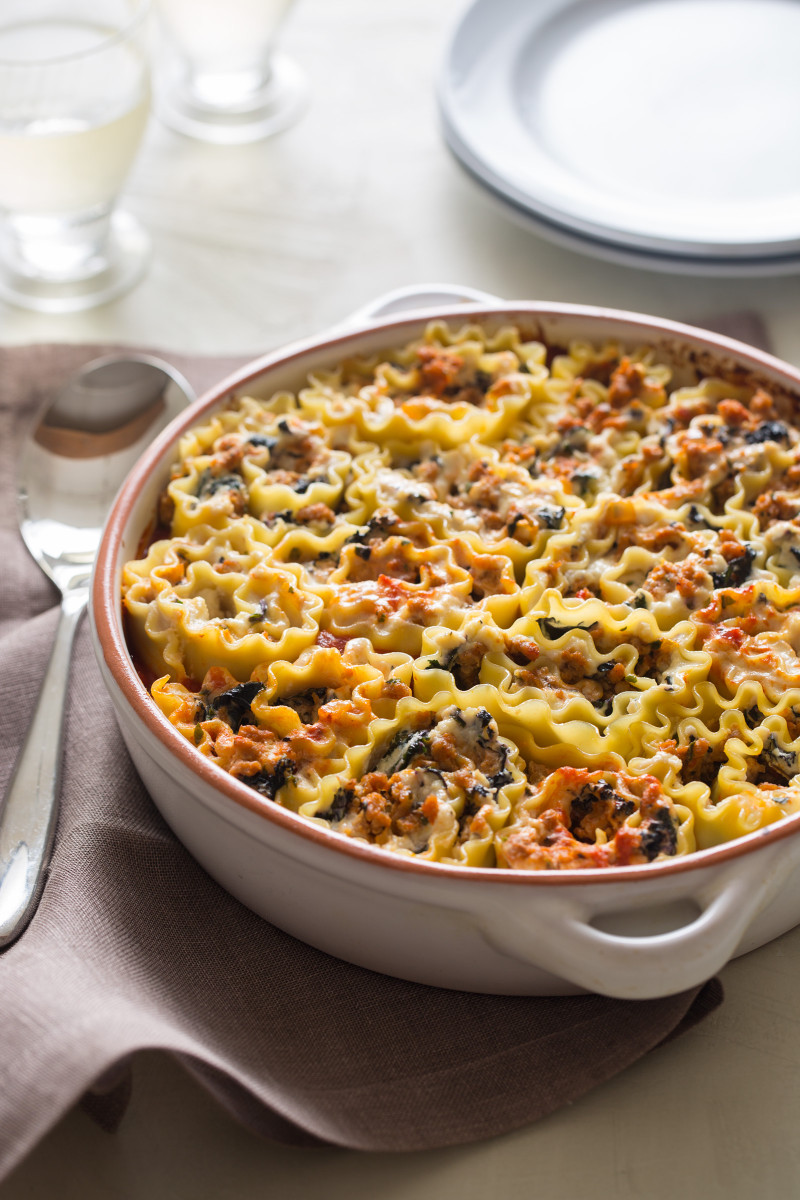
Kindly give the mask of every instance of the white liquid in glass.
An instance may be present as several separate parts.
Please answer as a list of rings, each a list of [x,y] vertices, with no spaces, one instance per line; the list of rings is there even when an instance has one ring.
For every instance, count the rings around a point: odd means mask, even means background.
[[[0,31],[0,61],[20,64],[20,71],[35,72],[37,63],[51,59],[41,70],[41,80],[21,87],[13,66],[0,71],[0,209],[13,213],[65,215],[110,205],[120,190],[145,130],[149,107],[148,72],[135,45],[107,43],[111,30],[85,23],[69,22],[30,23]],[[102,53],[85,54],[105,41]],[[71,63],[69,55],[85,55]]]

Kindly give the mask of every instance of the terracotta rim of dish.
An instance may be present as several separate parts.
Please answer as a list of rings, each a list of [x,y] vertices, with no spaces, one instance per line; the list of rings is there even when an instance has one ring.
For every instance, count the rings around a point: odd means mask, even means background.
[[[387,869],[442,879],[454,878],[506,885],[537,886],[568,886],[643,880],[697,870],[728,862],[789,837],[800,831],[800,812],[727,843],[674,859],[641,866],[527,872],[501,868],[468,867],[406,858],[322,828],[261,795],[220,770],[192,747],[159,712],[133,666],[123,632],[117,587],[119,548],[138,495],[176,438],[233,393],[273,368],[282,368],[321,350],[338,348],[380,331],[390,337],[407,326],[418,329],[420,322],[527,317],[534,319],[569,318],[638,327],[648,342],[668,336],[683,346],[698,347],[711,353],[725,352],[756,374],[776,376],[794,392],[800,392],[800,371],[776,357],[730,338],[684,324],[631,312],[582,305],[511,302],[492,306],[474,304],[416,310],[291,345],[252,361],[196,400],[151,444],[131,471],[112,507],[99,549],[92,584],[92,607],[96,632],[104,660],[128,704],[145,726],[190,772],[238,805],[325,849]]]

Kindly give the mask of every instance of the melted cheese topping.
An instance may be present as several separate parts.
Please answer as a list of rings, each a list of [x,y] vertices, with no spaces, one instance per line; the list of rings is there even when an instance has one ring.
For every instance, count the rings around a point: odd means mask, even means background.
[[[669,368],[648,351],[576,343],[555,352],[507,327],[494,333],[433,323],[420,341],[315,373],[298,395],[238,399],[183,436],[144,554],[123,570],[123,599],[132,650],[165,717],[211,761],[259,794],[340,835],[427,860],[527,870],[611,867],[650,863],[735,838],[800,810],[800,423],[793,398],[711,377],[672,389]]]

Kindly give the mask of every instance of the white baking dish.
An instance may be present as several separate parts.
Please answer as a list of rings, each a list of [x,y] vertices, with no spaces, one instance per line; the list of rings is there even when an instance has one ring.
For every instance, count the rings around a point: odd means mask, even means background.
[[[215,388],[180,416],[144,454],[118,495],[105,530],[93,580],[92,625],[98,661],[131,756],[151,796],[178,837],[211,875],[246,905],[290,933],[334,955],[375,970],[437,986],[509,994],[563,994],[585,989],[628,999],[672,994],[701,983],[736,955],[755,948],[800,922],[800,814],[715,849],[642,867],[552,872],[519,872],[458,867],[406,859],[321,828],[268,801],[203,758],[160,714],[136,673],[125,642],[120,608],[120,572],[150,521],[180,434],[233,393],[268,395],[281,388],[297,389],[312,368],[400,344],[419,336],[432,316],[455,320],[470,315],[489,325],[521,321],[548,343],[562,346],[575,337],[595,343],[611,338],[626,345],[651,344],[679,370],[692,361],[704,372],[744,373],[800,396],[800,371],[730,339],[655,318],[571,305],[500,301],[464,288],[435,287],[394,292],[334,331],[261,358]]]

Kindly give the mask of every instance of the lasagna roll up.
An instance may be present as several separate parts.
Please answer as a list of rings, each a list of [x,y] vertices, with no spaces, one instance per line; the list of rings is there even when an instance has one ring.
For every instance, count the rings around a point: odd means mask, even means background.
[[[755,728],[749,728],[744,714],[730,708],[708,724],[698,718],[687,718],[679,722],[672,739],[653,748],[671,759],[667,777],[672,793],[693,812],[696,841],[699,848],[705,848],[754,831],[800,810],[800,739],[789,730],[783,717],[771,716]],[[647,760],[642,758],[637,765],[642,766]]]
[[[692,622],[698,632],[698,643],[710,656],[710,679],[723,699],[735,696],[743,686],[759,686],[766,702],[761,706],[766,711],[800,700],[800,587],[788,591],[774,582],[760,581],[745,587],[725,590],[694,616]]]
[[[570,531],[551,538],[545,556],[529,565],[524,584],[523,608],[539,608],[545,590],[555,587],[565,598],[589,599],[596,596],[610,606],[622,605],[650,610],[665,631],[706,605],[716,590],[742,584],[750,578],[765,578],[762,548],[741,538],[734,519],[710,525],[695,505],[678,519],[676,513],[648,499],[606,496],[574,518]]]
[[[205,453],[186,453],[168,486],[162,508],[173,534],[180,536],[198,522],[223,527],[230,519],[246,514],[262,519],[284,514],[289,521],[298,511],[324,508],[333,513],[341,501],[354,457],[348,450],[333,447],[329,429],[294,413],[273,412],[246,397],[239,402],[244,414],[239,427],[213,440]],[[200,430],[195,440],[202,448],[212,435]],[[260,421],[247,421],[247,414],[259,413]],[[260,432],[251,432],[247,424],[255,424]],[[217,422],[212,422],[211,429],[216,432]]]
[[[421,549],[403,537],[393,536],[362,541],[356,537],[342,548],[339,563],[324,582],[312,585],[324,606],[323,627],[337,637],[369,637],[380,650],[397,649],[416,656],[420,649],[423,629],[429,625],[443,624],[458,628],[467,612],[477,608],[512,620],[518,609],[518,589],[510,561],[500,556],[477,555],[468,547],[437,545]]]
[[[495,841],[499,866],[520,870],[585,869],[613,866],[640,865],[690,852],[694,847],[691,812],[685,807],[676,804],[656,777],[617,768],[596,769],[560,767],[532,785]]]
[[[571,609],[558,602],[558,595],[547,594],[543,613],[529,613],[504,630],[475,619],[457,632],[441,629],[427,630],[422,653],[414,667],[417,694],[430,694],[448,673],[463,687],[487,684],[496,689],[503,702],[514,710],[518,718],[534,722],[542,710],[556,723],[583,722],[584,742],[626,755],[636,754],[643,736],[671,730],[676,714],[700,713],[702,706],[698,689],[708,676],[709,655],[692,648],[696,631],[688,622],[674,628],[668,637],[659,628],[650,612],[631,610],[624,619],[614,619],[602,603],[587,601]]]
[[[432,443],[390,443],[383,462],[359,479],[352,489],[375,516],[384,520],[391,519],[396,532],[419,542],[422,529],[427,541],[446,541],[456,538],[469,542],[479,552],[502,554],[510,558],[520,581],[527,563],[541,555],[549,536],[568,525],[570,512],[579,502],[564,491],[557,480],[535,479],[521,466],[501,461],[496,450],[474,441],[446,451]]]
[[[127,563],[123,572],[123,602],[130,642],[141,661],[155,677],[167,673],[176,681],[203,679],[210,667],[221,667],[243,682],[260,663],[294,658],[317,638],[322,602],[318,596],[302,588],[299,570],[289,565],[280,568],[270,565],[246,523],[232,523],[226,530],[195,529],[192,537],[154,542],[144,559]]]
[[[433,440],[442,447],[453,447],[474,436],[484,440],[500,437],[515,418],[523,412],[532,420],[548,402],[541,385],[547,376],[544,346],[537,342],[522,343],[516,330],[508,327],[489,337],[478,327],[468,326],[453,334],[444,323],[431,323],[423,340],[394,351],[390,359],[351,359],[332,372],[317,372],[299,397],[303,410],[336,426],[355,423],[365,438],[382,445],[391,440]]]
[[[515,746],[500,734],[493,714],[480,703],[481,699],[494,700],[489,692],[467,699],[453,690],[441,693],[425,706],[411,696],[399,701],[394,719],[374,723],[369,744],[348,752],[348,770],[330,804],[327,797],[306,814],[326,822],[333,830],[394,851],[433,860],[476,866],[494,865],[493,836],[508,818],[515,800],[521,795],[526,782]]]
[[[315,645],[303,651],[292,665],[285,661],[261,664],[246,683],[238,683],[230,673],[215,667],[208,671],[199,689],[192,690],[165,677],[154,683],[153,696],[167,719],[211,761],[264,796],[296,811],[316,807],[339,786],[339,773],[345,769],[347,749],[369,742],[372,722],[393,717],[399,700],[411,693],[401,678],[410,672],[410,660],[402,654],[378,655],[366,640],[353,640],[341,652],[333,646]]]

